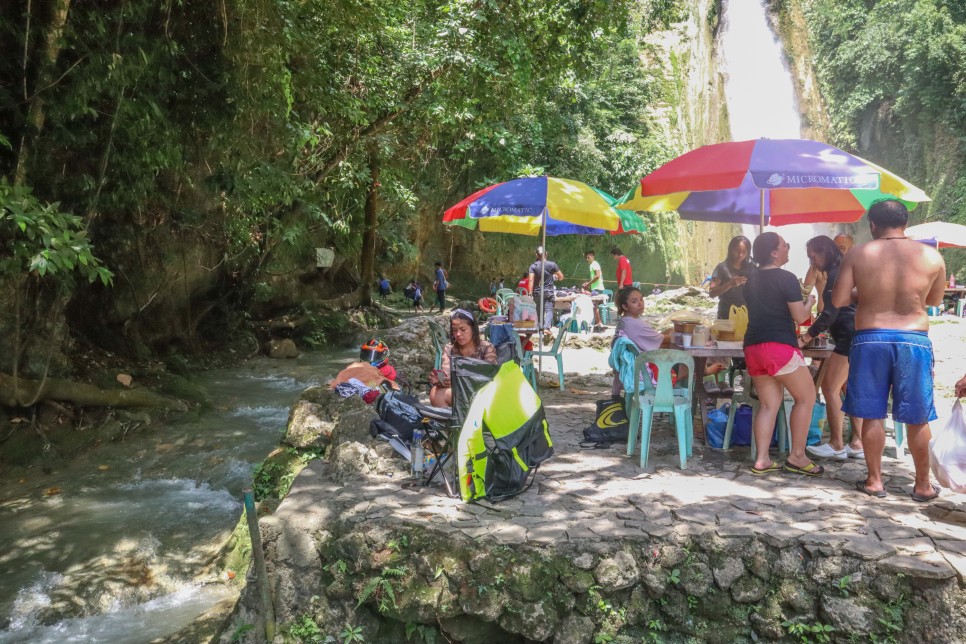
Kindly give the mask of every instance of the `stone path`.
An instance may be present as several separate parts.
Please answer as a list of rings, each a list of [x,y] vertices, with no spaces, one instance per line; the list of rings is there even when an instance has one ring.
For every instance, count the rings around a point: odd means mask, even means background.
[[[889,497],[880,501],[856,492],[853,483],[865,477],[864,460],[825,461],[826,475],[815,479],[779,473],[759,477],[750,473],[749,447],[715,451],[697,442],[687,470],[679,470],[676,441],[666,420],[655,422],[648,472],[638,468],[638,456],[626,457],[624,444],[605,449],[579,449],[582,430],[594,417],[596,399],[608,397],[609,379],[602,375],[568,378],[568,392],[548,391],[542,393],[555,445],[556,455],[541,467],[532,489],[500,504],[466,504],[446,496],[442,488],[415,486],[402,472],[364,485],[341,486],[324,477],[325,464],[311,464],[293,490],[336,499],[342,518],[352,522],[373,521],[413,523],[444,532],[476,537],[484,535],[503,544],[579,545],[582,551],[606,548],[606,542],[663,539],[714,531],[721,537],[757,536],[779,549],[798,542],[812,554],[852,556],[913,577],[943,579],[958,575],[961,584],[966,574],[966,497],[944,490],[941,498],[929,504],[914,503],[909,495],[912,483],[911,463],[887,457],[895,454],[894,445],[887,446],[883,468]]]

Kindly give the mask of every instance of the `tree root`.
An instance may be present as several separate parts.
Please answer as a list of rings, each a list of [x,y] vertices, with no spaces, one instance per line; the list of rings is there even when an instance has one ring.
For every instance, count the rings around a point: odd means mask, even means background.
[[[165,396],[144,388],[127,390],[101,389],[93,385],[60,379],[46,379],[40,382],[25,379],[21,377],[16,379],[6,374],[0,374],[0,404],[10,407],[19,407],[18,400],[57,401],[66,401],[79,406],[153,408],[180,411],[187,411],[187,406],[183,401]]]

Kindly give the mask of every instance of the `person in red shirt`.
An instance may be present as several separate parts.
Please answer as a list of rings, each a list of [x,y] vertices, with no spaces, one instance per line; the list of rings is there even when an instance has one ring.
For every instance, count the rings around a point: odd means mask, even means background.
[[[519,289],[522,288],[530,295],[529,284],[529,274],[526,272],[518,282],[516,288],[519,293]]]
[[[617,262],[617,270],[616,274],[617,282],[617,288],[614,290],[619,290],[625,287],[632,285],[633,281],[631,265],[629,259],[625,256],[619,248],[615,246],[611,251]]]

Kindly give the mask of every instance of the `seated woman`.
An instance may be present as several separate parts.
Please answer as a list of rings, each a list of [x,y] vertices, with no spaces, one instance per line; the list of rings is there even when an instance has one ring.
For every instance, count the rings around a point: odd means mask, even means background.
[[[671,338],[671,332],[662,333],[653,328],[648,322],[641,317],[645,309],[645,301],[641,291],[637,287],[629,286],[620,290],[616,299],[616,303],[620,316],[615,329],[615,341],[621,337],[628,337],[640,351],[648,351],[668,346]],[[618,374],[615,370],[611,394],[615,397],[619,397],[622,389],[622,383]]]
[[[492,364],[497,364],[497,354],[493,345],[481,337],[479,327],[472,314],[462,309],[455,309],[451,315],[450,334],[450,341],[444,348],[442,357],[441,368],[430,373],[430,382],[433,386],[430,391],[430,404],[439,407],[452,407],[452,392],[450,378],[452,357],[468,357],[486,361]]]

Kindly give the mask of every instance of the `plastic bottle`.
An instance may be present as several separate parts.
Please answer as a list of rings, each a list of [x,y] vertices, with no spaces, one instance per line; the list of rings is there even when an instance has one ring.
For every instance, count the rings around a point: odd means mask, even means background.
[[[950,273],[949,280],[949,286],[953,288],[955,288],[956,284],[956,282],[954,274]]]
[[[417,478],[422,477],[424,470],[424,462],[425,456],[423,444],[424,433],[421,428],[414,429],[411,445],[412,465],[412,477]]]

